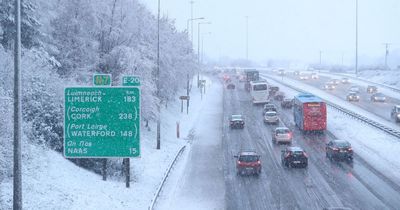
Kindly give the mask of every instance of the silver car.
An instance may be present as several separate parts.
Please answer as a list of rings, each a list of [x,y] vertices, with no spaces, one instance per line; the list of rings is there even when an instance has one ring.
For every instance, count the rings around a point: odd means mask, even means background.
[[[384,96],[382,93],[376,93],[371,96],[371,101],[376,102],[385,102],[386,100],[385,94]]]
[[[277,112],[273,111],[268,111],[264,113],[264,123],[271,124],[278,124],[279,122],[279,118]]]
[[[277,127],[274,132],[272,136],[272,141],[274,144],[278,143],[286,143],[291,144],[292,142],[292,132],[288,129],[290,128],[284,127]]]

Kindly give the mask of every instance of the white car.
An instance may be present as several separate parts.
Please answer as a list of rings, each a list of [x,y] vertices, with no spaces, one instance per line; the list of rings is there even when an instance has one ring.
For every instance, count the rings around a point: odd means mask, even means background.
[[[319,75],[315,73],[312,73],[311,75],[311,79],[319,79]]]
[[[303,74],[299,76],[300,80],[308,80],[309,78],[309,76],[305,74]]]
[[[358,93],[360,92],[360,88],[357,86],[351,86],[349,90],[349,92],[353,92]]]
[[[272,141],[274,144],[277,143],[286,143],[291,144],[292,142],[292,132],[288,129],[290,128],[284,127],[277,127],[272,135]]]
[[[279,118],[277,112],[273,111],[268,111],[264,113],[264,123],[269,124],[279,124]]]

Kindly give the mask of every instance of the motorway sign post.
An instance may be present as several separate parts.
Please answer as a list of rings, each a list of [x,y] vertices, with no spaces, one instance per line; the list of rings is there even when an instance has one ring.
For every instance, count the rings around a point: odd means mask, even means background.
[[[183,111],[183,101],[186,100],[187,100],[187,103],[190,99],[190,96],[180,96],[179,98],[181,101],[181,114]]]
[[[65,104],[64,127],[64,156],[68,158],[103,158],[140,157],[140,89],[137,87],[71,87],[65,89]]]
[[[111,74],[94,74],[93,77],[93,85],[96,86],[111,86]]]

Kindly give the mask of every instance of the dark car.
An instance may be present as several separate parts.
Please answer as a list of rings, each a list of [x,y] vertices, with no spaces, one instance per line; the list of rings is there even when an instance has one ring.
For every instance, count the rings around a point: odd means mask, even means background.
[[[367,93],[377,93],[378,89],[377,87],[372,85],[368,85],[367,88]]]
[[[280,91],[276,92],[276,93],[274,97],[275,100],[282,101],[284,99],[285,95],[285,93]]]
[[[386,96],[384,94],[380,93],[376,93],[371,96],[371,101],[376,102],[385,102],[386,100]]]
[[[239,128],[243,129],[244,127],[244,120],[242,115],[232,115],[230,118],[230,125],[229,123],[230,128]]]
[[[279,91],[279,87],[277,86],[270,86],[269,91],[269,95],[272,95],[270,96],[275,95],[275,93]]]
[[[354,92],[349,92],[346,97],[347,100],[350,101],[354,101],[358,102],[360,99],[360,95],[359,97],[358,93]]]
[[[256,152],[252,151],[243,151],[239,153],[240,154],[233,156],[238,159],[236,161],[237,175],[247,175],[252,174],[257,176],[261,174],[261,169],[262,169],[260,157]]]
[[[298,147],[287,147],[286,149],[281,151],[281,157],[282,165],[288,167],[296,167],[298,166],[306,168],[308,165],[308,156],[304,150],[302,148]]]
[[[230,82],[227,86],[227,89],[235,89],[235,85],[231,83]]]
[[[293,104],[293,99],[287,98],[286,98],[282,100],[281,105],[282,108],[288,108],[288,109],[292,108]]]
[[[350,143],[344,140],[333,140],[329,142],[328,142],[326,146],[326,157],[332,160],[333,159],[345,159],[352,160],[353,158],[353,151]]]
[[[265,104],[263,110],[263,116],[266,112],[271,111],[277,112],[277,106],[276,108],[275,104],[267,103],[269,104]]]
[[[396,122],[400,122],[400,105],[396,105],[392,108],[391,112],[391,116],[394,120],[395,119]]]

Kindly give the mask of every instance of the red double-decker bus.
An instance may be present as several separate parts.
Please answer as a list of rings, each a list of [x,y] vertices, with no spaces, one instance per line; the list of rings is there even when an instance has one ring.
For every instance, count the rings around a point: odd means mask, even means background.
[[[303,131],[320,131],[322,132],[326,130],[327,126],[327,113],[326,104],[323,100],[316,96],[312,94],[308,93],[301,93],[294,97],[294,120],[296,125]]]

